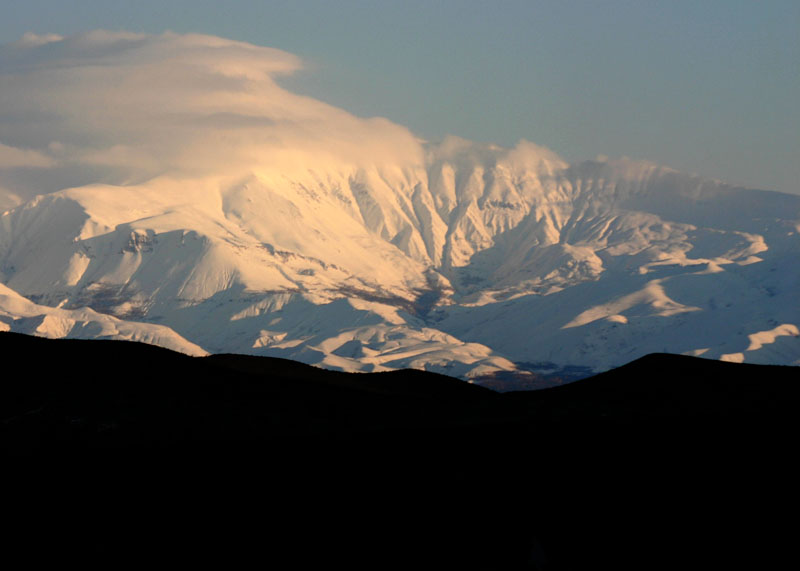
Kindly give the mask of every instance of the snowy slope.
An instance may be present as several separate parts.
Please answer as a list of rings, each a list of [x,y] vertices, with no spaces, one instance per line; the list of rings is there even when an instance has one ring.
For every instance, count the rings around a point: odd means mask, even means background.
[[[656,350],[736,361],[800,364],[800,196],[738,188],[638,160],[595,160],[571,165],[547,149],[525,141],[510,149],[449,137],[439,144],[420,141],[405,129],[382,119],[363,119],[281,88],[273,78],[299,66],[291,54],[206,36],[93,33],[65,39],[47,37],[38,44],[0,47],[0,75],[8,67],[15,80],[1,83],[6,115],[0,116],[0,206],[0,283],[37,304],[19,314],[7,309],[7,324],[26,316],[93,310],[92,319],[139,331],[142,322],[163,326],[163,338],[149,332],[150,340],[182,338],[208,351],[275,355],[345,370],[381,370],[410,366],[471,378],[526,370],[567,375],[607,369]],[[19,129],[33,115],[37,129]]]
[[[101,314],[89,308],[69,310],[38,305],[26,299],[0,283],[0,330],[52,338],[95,339],[111,339],[135,341],[157,345],[176,351],[195,356],[207,355],[207,352],[197,345],[188,341],[168,328],[160,325],[127,321]]]

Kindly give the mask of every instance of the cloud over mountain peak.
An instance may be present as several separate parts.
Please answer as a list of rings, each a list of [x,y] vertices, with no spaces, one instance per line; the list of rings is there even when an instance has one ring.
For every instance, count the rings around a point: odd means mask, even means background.
[[[163,174],[179,175],[222,174],[250,169],[277,168],[284,172],[309,162],[352,165],[422,160],[420,142],[406,129],[385,119],[363,119],[310,97],[295,94],[281,87],[275,79],[303,68],[300,58],[283,51],[206,35],[165,33],[158,35],[95,31],[66,38],[28,34],[20,41],[0,48],[0,169],[16,169],[8,175],[16,193],[26,197],[58,188],[56,180],[69,181],[74,185],[99,182],[128,183]]]

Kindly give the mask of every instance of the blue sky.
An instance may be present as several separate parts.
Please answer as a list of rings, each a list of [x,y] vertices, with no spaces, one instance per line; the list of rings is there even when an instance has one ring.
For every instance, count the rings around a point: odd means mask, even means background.
[[[137,1],[2,0],[0,43],[15,41],[25,32],[70,34],[98,28],[158,33],[166,30],[207,33],[287,50],[304,58],[306,70],[282,81],[285,85],[363,116],[385,116],[434,141],[448,134],[511,146],[521,137],[551,148],[569,160],[592,158],[598,154],[649,159],[683,170],[760,188],[800,193],[800,7],[798,0],[749,1],[723,0],[493,1],[247,1]]]

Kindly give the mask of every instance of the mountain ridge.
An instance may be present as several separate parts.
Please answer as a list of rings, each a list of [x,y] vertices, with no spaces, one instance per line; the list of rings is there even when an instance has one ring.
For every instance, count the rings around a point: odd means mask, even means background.
[[[413,424],[418,437],[436,437],[437,430],[463,430],[464,445],[473,435],[489,442],[505,430],[500,425],[519,425],[518,435],[508,434],[508,438],[525,442],[524,434],[555,423],[549,430],[559,426],[579,437],[589,425],[611,430],[625,426],[630,439],[639,438],[631,425],[660,430],[661,423],[680,431],[696,428],[742,430],[756,421],[766,425],[798,422],[793,412],[799,398],[795,367],[733,363],[671,354],[651,354],[593,377],[536,391],[497,392],[447,376],[411,369],[374,373],[349,373],[329,370],[286,359],[232,354],[190,355],[148,343],[110,339],[52,339],[0,331],[0,348],[10,364],[35,360],[40,364],[28,375],[11,375],[0,387],[3,393],[4,438],[49,438],[36,427],[43,422],[69,432],[74,410],[85,409],[91,430],[80,429],[81,435],[62,441],[66,445],[96,445],[113,436],[106,444],[133,445],[140,439],[128,430],[145,431],[149,438],[174,438],[160,433],[162,420],[174,428],[195,423],[204,425],[204,433],[186,433],[173,443],[222,439],[240,440],[284,438],[286,427],[300,431],[291,438],[348,439],[377,431],[385,436],[402,436]],[[217,432],[213,427],[236,418],[239,413],[227,407],[233,403],[243,414],[261,418],[254,433],[245,420],[233,433]],[[120,432],[103,435],[96,425],[103,417],[116,420]],[[329,428],[319,432],[302,428],[316,414]],[[198,415],[192,403],[199,399],[208,410]],[[157,414],[178,415],[171,420],[149,413],[167,407]],[[428,435],[424,427],[431,423],[438,427]],[[69,374],[77,368],[85,370],[83,375]],[[36,409],[33,417],[25,418],[28,409]],[[124,427],[130,413],[132,423]]]

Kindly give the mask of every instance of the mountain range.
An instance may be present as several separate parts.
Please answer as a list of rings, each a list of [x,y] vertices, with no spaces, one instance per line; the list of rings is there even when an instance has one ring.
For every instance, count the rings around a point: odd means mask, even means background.
[[[509,374],[532,383],[608,370],[651,352],[671,352],[739,362],[797,364],[800,360],[798,285],[800,281],[800,196],[737,188],[636,161],[594,161],[571,166],[529,143],[510,150],[451,140],[430,149],[424,169],[402,164],[390,170],[315,171],[312,167],[301,176],[249,174],[240,180],[192,180],[156,179],[134,186],[91,185],[42,195],[3,213],[0,224],[0,328],[55,337],[141,339],[192,354],[225,352],[284,357],[346,371],[381,371],[411,366],[473,379]]]
[[[616,367],[655,351],[750,363],[800,364],[800,196],[742,188],[642,161],[603,158],[571,164],[544,147],[523,141],[511,149],[449,137],[439,143],[422,141],[385,119],[363,119],[281,88],[273,77],[297,68],[290,54],[206,36],[93,33],[70,38],[34,37],[0,51],[0,70],[14,79],[6,84],[0,145],[0,243],[0,329],[56,337],[142,340],[192,354],[234,353],[287,358],[342,371],[376,372],[411,367],[506,387],[544,387]],[[46,83],[56,98],[34,88]]]

